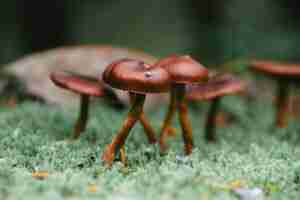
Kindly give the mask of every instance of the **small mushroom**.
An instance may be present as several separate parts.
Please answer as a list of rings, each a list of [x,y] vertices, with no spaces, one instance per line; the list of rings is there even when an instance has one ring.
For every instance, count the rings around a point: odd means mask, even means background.
[[[260,73],[262,73],[274,79],[278,82],[277,96],[276,109],[277,107],[276,120],[275,125],[279,128],[285,128],[288,124],[288,115],[290,107],[290,100],[289,91],[292,83],[299,82],[300,72],[300,64],[292,64],[280,62],[268,61],[260,60],[262,61],[252,61],[250,64],[251,69]]]
[[[215,127],[216,129],[215,123],[219,109],[221,98],[226,95],[231,95],[243,91],[245,88],[245,83],[230,74],[218,74],[210,78],[208,82],[203,84],[191,84],[187,86],[187,99],[191,101],[197,101],[212,100],[212,103],[209,109],[205,127],[205,139],[210,142],[216,142]]]
[[[169,91],[170,85],[170,78],[168,73],[163,69],[158,67],[154,68],[148,65],[141,61],[132,59],[122,59],[114,62],[107,66],[103,74],[103,81],[110,86],[117,89],[128,91],[130,96],[131,102],[131,108],[125,119],[121,128],[110,144],[106,146],[102,155],[102,160],[107,164],[111,166],[116,154],[121,150],[120,155],[122,161],[125,162],[125,156],[124,145],[127,137],[130,131],[134,125],[139,119],[143,118],[143,107],[147,92],[148,93],[161,93]]]
[[[170,126],[172,118],[177,108],[179,112],[179,120],[181,125],[183,138],[185,147],[185,154],[188,155],[192,152],[193,143],[192,134],[192,129],[188,117],[186,102],[185,101],[186,85],[191,83],[198,82],[208,77],[208,70],[199,63],[189,56],[182,56],[172,55],[158,61],[154,66],[157,67],[161,67],[167,70],[171,77],[171,87],[170,102],[167,113],[164,120],[163,125],[161,129],[159,142],[160,144],[160,149],[163,154],[166,150],[166,146],[165,139],[168,135],[167,131]]]
[[[78,94],[80,94],[80,111],[79,116],[74,126],[73,133],[73,138],[76,139],[80,136],[81,132],[85,131],[87,123],[88,118],[89,106],[89,100],[90,96],[94,96],[99,97],[104,95],[104,87],[100,84],[98,80],[93,78],[72,73],[68,72],[54,72],[50,74],[50,78],[56,86],[69,90]]]

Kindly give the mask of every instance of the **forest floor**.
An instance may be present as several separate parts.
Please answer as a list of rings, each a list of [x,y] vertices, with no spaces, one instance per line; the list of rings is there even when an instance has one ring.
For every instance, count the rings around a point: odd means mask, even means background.
[[[203,102],[201,106],[191,105],[190,110],[190,117],[194,131],[195,147],[191,156],[187,157],[183,156],[182,142],[177,117],[174,123],[177,133],[175,137],[170,137],[168,141],[170,148],[167,155],[161,157],[157,146],[147,144],[141,125],[135,126],[126,144],[126,148],[128,159],[128,166],[124,166],[119,162],[115,162],[111,169],[107,169],[100,159],[102,150],[119,128],[127,110],[118,111],[99,102],[91,110],[88,128],[76,142],[68,140],[77,111],[76,109],[63,110],[58,107],[32,102],[19,103],[15,108],[1,107],[0,117],[0,200],[7,200],[20,199],[27,200],[92,199],[168,199],[172,200],[179,199],[215,199],[226,200],[240,198],[231,190],[237,187],[248,188],[261,188],[266,199],[290,200],[300,198],[300,124],[295,120],[291,120],[288,128],[279,130],[272,127],[274,110],[270,101],[264,100],[253,102],[248,102],[238,97],[226,97],[222,103],[222,108],[234,116],[234,120],[228,125],[217,129],[218,140],[217,144],[207,144],[203,139],[203,124],[208,104]],[[147,113],[156,131],[160,127],[165,111],[163,106],[158,112]],[[36,177],[38,173],[45,177],[41,178]]]

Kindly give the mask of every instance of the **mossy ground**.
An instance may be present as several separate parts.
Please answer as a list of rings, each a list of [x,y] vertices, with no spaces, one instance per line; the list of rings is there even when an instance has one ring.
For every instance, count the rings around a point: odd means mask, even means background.
[[[273,108],[269,100],[259,100],[250,103],[238,97],[226,97],[222,103],[223,109],[235,115],[235,120],[229,127],[217,129],[219,142],[215,144],[206,144],[203,140],[203,121],[208,103],[203,103],[201,107],[194,106],[190,108],[195,141],[195,148],[193,154],[188,157],[183,157],[180,130],[176,120],[173,125],[177,128],[177,136],[169,139],[170,149],[168,154],[160,157],[157,146],[148,145],[140,124],[134,128],[127,142],[126,147],[128,159],[128,168],[117,162],[111,169],[106,169],[99,158],[105,144],[109,143],[112,136],[119,127],[126,111],[117,111],[100,103],[93,106],[87,131],[83,133],[81,138],[74,142],[67,140],[73,123],[76,117],[76,110],[71,109],[64,111],[59,108],[32,102],[21,103],[14,108],[2,108],[0,114],[0,199],[40,199],[46,200],[73,199],[190,199],[239,199],[229,188],[239,185],[247,187],[259,187],[263,189],[266,195],[266,199],[297,199],[300,194],[300,126],[295,119],[287,129],[279,130],[272,128]],[[148,114],[153,125],[158,131],[165,111],[163,107],[157,112]],[[46,171],[50,174],[42,181],[31,176],[33,171]]]

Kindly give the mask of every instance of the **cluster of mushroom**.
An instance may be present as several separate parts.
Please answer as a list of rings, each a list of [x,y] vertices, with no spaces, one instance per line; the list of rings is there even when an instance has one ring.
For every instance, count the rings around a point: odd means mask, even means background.
[[[208,141],[215,141],[214,125],[214,121],[216,117],[218,104],[221,96],[234,93],[242,90],[244,86],[242,82],[227,74],[217,75],[210,77],[207,69],[198,62],[189,56],[182,56],[172,55],[158,61],[151,65],[139,60],[127,58],[117,60],[108,65],[105,69],[101,81],[76,74],[65,72],[56,72],[51,74],[50,78],[57,86],[71,90],[81,95],[81,104],[80,115],[74,127],[73,137],[78,138],[85,129],[88,117],[88,110],[89,96],[103,96],[105,93],[105,85],[101,84],[102,81],[111,87],[118,89],[127,91],[130,98],[131,107],[121,127],[110,144],[106,146],[102,155],[102,161],[111,166],[118,153],[122,162],[126,162],[124,145],[130,131],[138,120],[143,126],[150,144],[157,143],[156,139],[155,132],[145,115],[143,109],[144,102],[147,94],[152,93],[170,93],[170,100],[168,110],[161,129],[159,141],[160,149],[163,154],[166,150],[166,138],[168,129],[171,125],[172,118],[177,109],[179,113],[179,120],[182,130],[185,154],[187,155],[191,154],[193,146],[192,130],[188,115],[186,100],[213,100],[206,125],[206,137]]]

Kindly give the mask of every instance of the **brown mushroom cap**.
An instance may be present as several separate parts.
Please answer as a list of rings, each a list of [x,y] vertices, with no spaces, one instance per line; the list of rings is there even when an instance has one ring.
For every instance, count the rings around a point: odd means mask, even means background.
[[[201,83],[189,84],[187,86],[186,98],[189,100],[196,100],[194,101],[201,100],[211,100],[217,97],[233,94],[241,91],[245,89],[245,83],[240,80],[235,78],[233,75],[229,74],[221,74],[213,76],[207,83],[199,84]]]
[[[92,96],[103,96],[104,94],[104,88],[98,80],[93,78],[76,74],[67,72],[54,72],[50,74],[50,78],[56,86],[69,90],[70,90],[76,93],[89,95]]]
[[[109,85],[113,87],[118,89],[130,91],[138,93],[158,93],[167,92],[170,87],[170,77],[167,71],[161,68],[157,67],[152,67],[139,60],[129,59],[121,59],[114,62],[107,66],[103,74],[103,81]]]
[[[263,60],[255,60],[250,63],[250,67],[254,70],[267,74],[280,77],[293,77],[300,76],[300,64],[292,64],[288,63],[278,62]]]
[[[171,77],[172,82],[179,83],[187,83],[198,82],[202,79],[208,77],[208,70],[202,65],[189,56],[185,55],[186,56],[182,56],[174,55],[174,54],[160,60],[156,63],[153,65],[156,67],[161,67],[167,70],[169,73]]]
[[[176,54],[172,54],[168,56],[158,60],[156,63],[153,64],[156,66],[163,67],[167,65],[169,65],[169,63],[170,63],[175,59],[179,58],[180,56]]]

